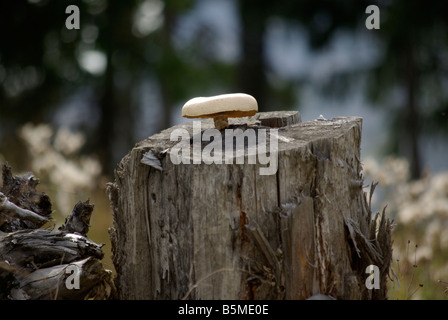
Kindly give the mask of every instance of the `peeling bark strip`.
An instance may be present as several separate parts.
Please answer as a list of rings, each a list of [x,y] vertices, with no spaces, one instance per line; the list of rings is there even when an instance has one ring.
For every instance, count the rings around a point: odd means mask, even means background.
[[[115,173],[115,181],[109,184],[108,189],[114,213],[114,227],[110,231],[112,242],[113,260],[117,273],[116,283],[120,299],[304,299],[321,295],[342,299],[386,299],[386,283],[391,255],[390,222],[383,214],[372,217],[369,201],[362,188],[360,149],[362,119],[353,117],[311,121],[302,123],[298,111],[263,113],[244,119],[230,119],[230,125],[257,128],[278,127],[278,170],[275,175],[259,175],[260,164],[235,164],[173,164],[170,160],[170,149],[178,142],[170,140],[170,133],[177,128],[185,128],[192,137],[193,123],[185,123],[160,132],[137,144],[119,164]],[[381,289],[372,291],[366,288],[366,266],[376,263],[381,271]],[[142,163],[142,158],[150,151],[162,169]],[[201,127],[205,130],[213,127],[213,120],[202,120]]]
[[[12,299],[17,300],[32,299],[105,299],[114,297],[116,290],[112,280],[111,272],[104,269],[100,261],[103,257],[102,246],[92,241],[86,236],[93,207],[89,202],[78,202],[62,227],[57,231],[37,228],[49,220],[51,211],[51,203],[49,197],[43,194],[39,195],[35,189],[39,181],[30,173],[20,177],[13,176],[9,165],[3,165],[3,185],[0,194],[0,299]]]

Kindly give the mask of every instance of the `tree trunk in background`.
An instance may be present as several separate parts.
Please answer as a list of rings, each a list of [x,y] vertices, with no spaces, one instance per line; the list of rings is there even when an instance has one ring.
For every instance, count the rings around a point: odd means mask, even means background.
[[[123,28],[123,26],[132,26],[134,11],[131,6],[118,2],[110,2],[107,7],[107,18],[104,32],[100,34],[100,48],[105,52],[107,59],[107,64],[102,84],[98,88],[99,101],[97,103],[100,113],[99,124],[95,136],[93,148],[98,151],[104,174],[112,174],[114,167],[124,153],[130,149],[134,140],[134,125],[135,109],[133,103],[133,96],[135,88],[140,76],[132,67],[135,62],[133,56],[133,50],[139,50],[131,27]]]
[[[162,100],[162,114],[163,118],[160,122],[160,127],[158,131],[163,130],[170,127],[171,123],[171,112],[174,102],[172,97],[176,96],[172,85],[173,77],[178,76],[173,73],[173,68],[177,68],[173,64],[175,51],[172,45],[172,40],[171,38],[175,24],[176,16],[176,11],[167,4],[164,11],[164,23],[161,35],[162,47],[163,52],[160,65],[158,67],[160,68],[158,73]]]
[[[418,85],[418,77],[416,69],[416,65],[413,45],[410,43],[405,53],[406,73],[406,82],[407,102],[406,123],[405,125],[407,129],[408,142],[410,155],[409,157],[410,161],[410,170],[412,179],[419,179],[421,176],[421,170],[419,140],[420,135],[419,114],[416,102],[416,92]]]
[[[261,2],[257,4],[257,10],[254,10],[253,5],[250,1],[238,1],[240,10],[241,28],[241,42],[242,56],[238,68],[237,91],[246,93],[256,97],[259,104],[259,111],[268,111],[265,106],[269,105],[267,92],[268,86],[267,80],[265,72],[266,68],[264,58],[264,45],[265,25],[267,18],[266,5]]]
[[[170,136],[174,129],[186,129],[192,137],[193,129],[192,121],[165,130],[137,144],[121,162],[116,170],[114,183],[109,184],[108,189],[114,213],[114,226],[111,230],[113,260],[117,274],[116,283],[121,299],[305,299],[319,293],[341,299],[385,299],[387,292],[386,284],[392,252],[391,246],[390,221],[383,215],[372,218],[369,199],[363,191],[360,158],[362,118],[337,118],[326,121],[313,121],[301,123],[298,112],[278,112],[274,113],[259,113],[250,118],[230,119],[231,128],[254,128],[259,136],[260,129],[281,126],[278,130],[278,169],[273,175],[259,175],[259,169],[268,166],[258,163],[249,165],[246,151],[244,164],[237,164],[234,156],[231,164],[172,164],[171,155],[178,141],[171,141]],[[380,289],[369,290],[366,286],[366,266],[378,265]],[[213,128],[213,120],[201,120],[202,130]],[[267,130],[271,140],[277,133]]]
[[[103,85],[100,90],[100,99],[99,103],[100,113],[100,122],[97,130],[95,146],[98,150],[99,157],[104,173],[111,174],[113,170],[112,163],[111,164],[112,155],[114,132],[113,127],[114,129],[116,108],[114,81],[114,69],[111,61],[112,57],[112,53],[110,50],[107,54],[108,61]]]

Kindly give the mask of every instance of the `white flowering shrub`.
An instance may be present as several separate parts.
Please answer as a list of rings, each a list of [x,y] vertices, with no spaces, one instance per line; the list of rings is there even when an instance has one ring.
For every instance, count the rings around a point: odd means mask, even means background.
[[[91,157],[79,155],[79,151],[85,142],[84,134],[72,132],[65,128],[61,128],[56,131],[48,124],[43,124],[35,125],[28,123],[20,129],[20,136],[25,142],[29,153],[31,168],[36,177],[40,179],[42,183],[46,184],[45,188],[48,192],[56,209],[55,213],[64,217],[68,215],[77,201],[89,198],[89,194],[97,188],[97,182],[101,172],[101,166],[99,161]]]

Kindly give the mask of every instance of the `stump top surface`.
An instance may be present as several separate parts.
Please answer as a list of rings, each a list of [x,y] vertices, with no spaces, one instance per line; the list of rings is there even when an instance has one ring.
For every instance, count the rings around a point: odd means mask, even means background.
[[[288,149],[288,146],[293,147],[306,143],[327,138],[334,138],[344,134],[348,130],[356,126],[362,128],[362,117],[337,117],[326,120],[319,120],[317,119],[305,122],[301,122],[299,111],[276,111],[274,112],[260,112],[251,117],[246,117],[235,119],[230,119],[229,123],[230,125],[229,129],[235,129],[239,127],[244,131],[247,128],[264,128],[269,129],[270,127],[261,124],[266,123],[272,123],[277,124],[282,121],[277,121],[279,118],[283,120],[289,118],[292,124],[284,126],[275,126],[278,131],[278,136],[279,150]],[[193,121],[187,121],[157,133],[136,144],[134,148],[140,148],[145,149],[149,148],[156,152],[161,152],[174,146],[179,141],[170,141],[170,136],[173,131],[177,129],[186,129],[192,138],[193,134]],[[197,121],[201,121],[201,131],[214,128],[213,119],[202,119]]]

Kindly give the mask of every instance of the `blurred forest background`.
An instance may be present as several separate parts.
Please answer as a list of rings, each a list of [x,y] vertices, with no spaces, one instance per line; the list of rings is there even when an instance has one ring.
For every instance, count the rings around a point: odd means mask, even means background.
[[[436,280],[448,280],[448,12],[447,1],[281,0],[277,1],[251,0],[76,0],[71,2],[51,0],[15,0],[0,3],[0,164],[7,160],[16,173],[31,171],[42,181],[39,190],[51,195],[55,211],[54,217],[60,225],[78,200],[90,199],[95,205],[89,236],[93,241],[106,243],[105,251],[111,250],[107,230],[112,224],[112,216],[105,190],[106,182],[113,180],[113,169],[135,143],[163,129],[186,120],[181,117],[181,107],[189,98],[234,92],[249,93],[257,99],[260,111],[298,109],[304,122],[314,119],[321,114],[327,118],[338,116],[363,116],[362,155],[367,183],[380,181],[374,199],[378,211],[387,204],[387,213],[396,221],[393,268],[390,289],[392,299],[445,299],[444,285]],[[369,15],[365,9],[372,4],[380,8],[380,29],[367,30],[365,23]],[[77,5],[80,11],[80,29],[67,30],[65,23],[70,14],[65,12],[68,5]],[[110,254],[106,254],[105,263],[111,270]]]

